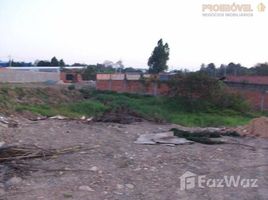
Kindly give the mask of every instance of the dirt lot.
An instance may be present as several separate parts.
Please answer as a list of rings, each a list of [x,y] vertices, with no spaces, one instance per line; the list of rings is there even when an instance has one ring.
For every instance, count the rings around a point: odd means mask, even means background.
[[[195,144],[174,146],[158,145],[143,145],[134,143],[138,136],[145,133],[155,133],[169,130],[177,125],[166,125],[147,122],[138,122],[127,125],[97,122],[86,124],[76,121],[53,120],[31,121],[20,119],[18,128],[6,128],[0,127],[0,139],[8,144],[34,144],[44,148],[61,148],[79,145],[90,148],[89,150],[66,155],[62,155],[46,160],[37,159],[29,162],[38,170],[24,175],[19,174],[6,180],[1,169],[0,199],[15,200],[36,200],[40,199],[55,200],[67,199],[86,200],[160,200],[193,199],[268,199],[268,160],[267,153],[268,142],[267,138],[251,137],[236,138],[226,137],[224,139],[233,143],[245,144],[250,146],[230,144],[214,145]],[[208,178],[220,178],[231,175],[249,179],[258,179],[256,188],[231,187],[215,188],[196,188],[185,190],[180,189],[180,177],[186,170],[199,175],[204,175]]]

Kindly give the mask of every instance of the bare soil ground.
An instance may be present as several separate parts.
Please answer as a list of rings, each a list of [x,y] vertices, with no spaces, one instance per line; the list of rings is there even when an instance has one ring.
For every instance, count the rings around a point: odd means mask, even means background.
[[[87,124],[78,121],[58,120],[43,120],[34,122],[24,119],[19,119],[19,126],[15,128],[8,128],[0,127],[0,139],[8,144],[22,144],[37,145],[43,148],[63,148],[78,145],[88,148],[90,150],[57,156],[50,159],[35,159],[27,162],[39,170],[22,173],[14,174],[6,180],[4,173],[4,166],[0,166],[1,172],[0,199],[15,200],[59,200],[64,199],[87,200],[155,200],[196,199],[268,199],[268,160],[267,153],[268,142],[267,138],[253,137],[244,137],[240,138],[224,137],[226,141],[254,146],[254,149],[248,146],[231,144],[213,145],[196,144],[173,146],[159,145],[142,145],[133,143],[140,134],[164,132],[178,125],[158,124],[150,122],[136,122],[132,124],[125,124],[94,122]],[[225,175],[241,176],[241,178],[258,179],[256,188],[231,187],[217,188],[195,188],[187,190],[180,190],[180,177],[186,170],[199,175],[205,175],[209,178],[221,178]]]

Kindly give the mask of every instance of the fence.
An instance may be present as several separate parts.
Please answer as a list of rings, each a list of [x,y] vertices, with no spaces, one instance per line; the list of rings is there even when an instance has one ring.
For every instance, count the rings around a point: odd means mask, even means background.
[[[40,72],[26,71],[22,71],[7,69],[0,71],[0,82],[5,83],[3,82],[12,83],[25,83],[40,82],[53,81],[57,82],[60,80],[60,76],[59,72]]]
[[[150,81],[145,81],[150,79],[152,76],[148,74],[142,76],[146,79],[140,80],[141,76],[136,74],[125,74],[127,75],[121,74],[98,74],[96,82],[96,90],[105,90],[119,92],[133,93],[155,95],[166,95],[170,90],[169,84],[162,82],[169,79],[164,75],[159,77],[160,81],[156,82]],[[259,110],[268,110],[268,85],[259,85],[247,83],[239,83],[225,82],[234,92],[238,93],[242,96],[248,101],[252,108]]]

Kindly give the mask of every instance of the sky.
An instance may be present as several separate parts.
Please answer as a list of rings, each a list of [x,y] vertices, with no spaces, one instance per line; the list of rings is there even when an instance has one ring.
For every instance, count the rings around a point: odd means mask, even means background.
[[[230,62],[240,63],[245,66],[252,67],[257,63],[268,62],[268,29],[267,24],[268,18],[268,0],[263,1],[255,0],[248,1],[220,0],[187,0],[183,1],[175,0],[0,0],[0,60],[7,60],[9,56],[16,61],[28,61],[33,62],[37,59],[42,60],[49,60],[54,56],[70,64],[77,62],[91,64],[102,63],[106,60],[116,61],[122,60],[124,65],[128,67],[146,68],[148,59],[160,38],[169,44],[170,52],[169,69],[183,69],[194,70],[199,68],[202,63],[228,64]],[[203,16],[203,4],[229,4],[242,2],[251,3],[254,15],[250,17],[223,17]],[[261,1],[267,8],[264,12],[257,12],[257,6]]]

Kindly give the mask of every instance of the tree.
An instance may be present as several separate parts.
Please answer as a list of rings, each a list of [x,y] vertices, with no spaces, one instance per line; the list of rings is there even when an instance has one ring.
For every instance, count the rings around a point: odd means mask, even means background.
[[[59,62],[56,57],[53,57],[51,60],[51,66],[59,66]]]
[[[167,62],[169,59],[169,47],[167,43],[163,44],[163,40],[161,39],[160,39],[157,44],[157,45],[154,49],[151,56],[150,57],[148,61],[149,71],[151,73],[157,73],[162,72],[168,69]]]
[[[37,64],[37,66],[50,66],[52,64],[48,61],[39,61]]]
[[[214,63],[211,63],[206,66],[205,64],[203,64],[201,66],[200,71],[201,73],[209,76],[214,77],[216,76],[216,70],[217,70]]]
[[[268,74],[268,63],[260,63],[255,66],[251,68],[251,70],[254,74],[258,75],[267,76]]]
[[[32,66],[32,63],[28,62],[30,63],[22,62],[15,62],[13,59],[11,62],[11,66],[16,67],[30,66]]]
[[[65,67],[65,63],[62,58],[59,62],[59,66],[63,67],[64,65]]]
[[[83,72],[81,73],[82,75],[83,80],[96,80],[97,68],[97,66],[95,65],[89,65],[88,67],[81,71]]]

